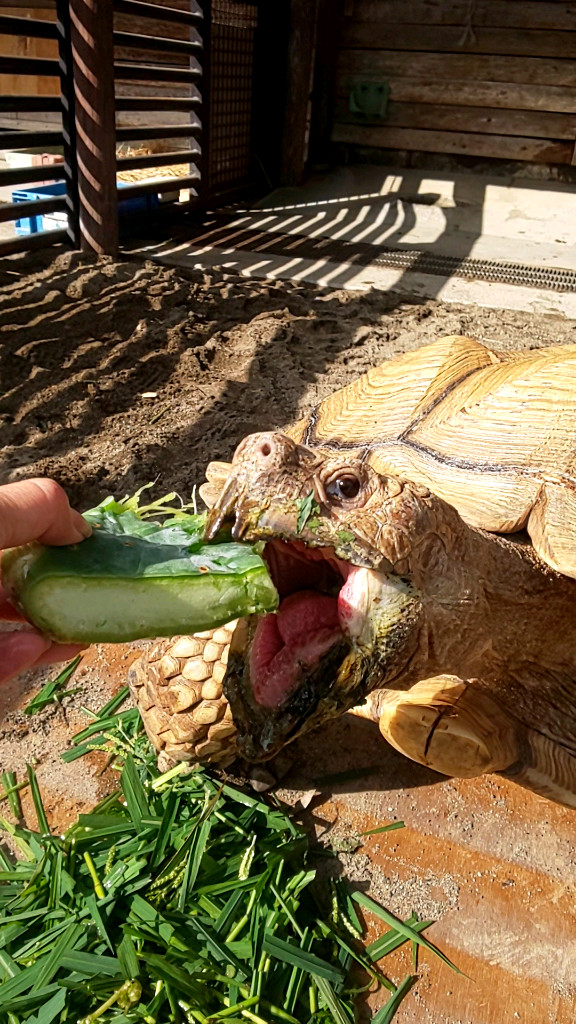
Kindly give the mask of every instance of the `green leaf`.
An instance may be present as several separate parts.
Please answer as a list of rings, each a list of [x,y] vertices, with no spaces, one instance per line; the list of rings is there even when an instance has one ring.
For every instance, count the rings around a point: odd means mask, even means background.
[[[449,959],[442,951],[427,939],[418,933],[415,928],[397,918],[364,893],[356,891],[352,894],[352,898],[361,905],[373,913],[407,938],[418,943],[440,958],[445,964],[457,973],[466,976]]]
[[[281,939],[269,932],[265,932],[263,942],[263,949],[277,959],[295,966],[307,972],[329,980],[335,982],[341,981],[343,977],[341,970],[313,954],[305,951],[292,943]]]
[[[362,836],[371,836],[396,830],[404,827],[404,821],[396,821],[383,826],[358,833]]]
[[[312,515],[316,515],[320,512],[320,508],[315,499],[314,494],[312,491],[304,498],[298,500],[297,504],[299,509],[297,519],[297,533],[301,533]]]
[[[405,934],[401,933],[394,929],[391,929],[366,947],[366,951],[373,961],[377,961],[388,955],[409,940]],[[434,922],[430,920],[422,921],[418,921],[416,915],[413,915],[404,923],[414,928],[414,930],[420,932],[424,930]]]
[[[390,1024],[400,1004],[411,988],[416,981],[416,977],[412,975],[408,975],[382,1008],[376,1014],[372,1020],[372,1024]]]
[[[35,1024],[49,1024],[57,1018],[64,1008],[66,1001],[67,992],[65,988],[59,988],[49,1000],[42,1005],[37,1015]]]
[[[47,706],[58,701],[62,698],[64,689],[80,663],[81,659],[81,655],[77,655],[54,679],[47,682],[24,709],[24,713],[28,715],[32,715],[38,712]]]
[[[121,782],[122,790],[126,799],[126,804],[131,818],[138,830],[142,829],[142,818],[150,815],[150,809],[145,791],[135,766],[133,757],[128,755],[125,762],[121,777]]]
[[[335,993],[330,983],[325,977],[317,975],[313,975],[314,979],[319,991],[332,1015],[335,1024],[352,1024],[353,1020],[348,1013],[346,1013],[344,1005]]]
[[[28,785],[28,781],[17,784],[15,772],[11,771],[4,771],[0,777],[1,781],[4,788],[4,792],[0,793],[0,801],[7,798],[11,811],[15,818],[22,819],[22,808],[18,791]]]
[[[40,831],[44,835],[50,835],[50,831],[39,788],[35,772],[31,765],[27,765],[27,770],[28,780],[32,797]]]
[[[139,975],[140,971],[139,963],[135,946],[129,934],[125,931],[121,941],[117,948],[117,953],[118,959],[124,978],[128,980],[135,978]]]

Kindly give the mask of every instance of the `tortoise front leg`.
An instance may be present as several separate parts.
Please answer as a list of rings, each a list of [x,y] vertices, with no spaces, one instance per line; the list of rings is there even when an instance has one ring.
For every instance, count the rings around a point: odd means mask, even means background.
[[[476,684],[451,675],[442,675],[419,682],[406,691],[379,689],[368,695],[366,704],[353,709],[351,713],[376,721],[384,738],[397,750],[413,760],[445,775],[457,777],[474,777],[488,772],[503,771],[516,763],[520,755],[516,724],[504,708]]]
[[[236,732],[230,707],[223,694],[222,683],[226,670],[229,649],[236,622],[231,622],[224,626],[190,636],[181,636],[159,641],[151,647],[131,666],[128,675],[131,691],[148,736],[159,755],[159,765],[164,770],[170,760],[226,765],[236,758]]]

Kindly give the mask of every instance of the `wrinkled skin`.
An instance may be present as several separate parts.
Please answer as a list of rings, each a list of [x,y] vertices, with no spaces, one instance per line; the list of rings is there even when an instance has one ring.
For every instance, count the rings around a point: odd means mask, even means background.
[[[368,465],[335,456],[324,458],[277,432],[247,437],[236,451],[228,480],[208,519],[207,534],[212,537],[224,522],[232,522],[234,538],[266,542],[265,554],[283,599],[277,619],[283,639],[270,636],[275,624],[245,623],[233,642],[225,688],[238,727],[240,751],[251,760],[270,757],[300,733],[358,704],[376,687],[403,691],[422,680],[445,674],[473,682],[503,713],[513,732],[528,728],[559,747],[571,766],[576,747],[573,683],[576,666],[576,582],[554,572],[538,560],[530,546],[467,527],[455,510],[421,486],[375,473]],[[513,760],[518,750],[515,738],[508,761]]]

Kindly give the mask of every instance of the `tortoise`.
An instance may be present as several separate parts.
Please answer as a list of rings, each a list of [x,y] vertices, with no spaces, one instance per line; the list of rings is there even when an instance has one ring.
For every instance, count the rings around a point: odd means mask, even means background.
[[[468,337],[450,336],[379,366],[320,403],[308,416],[283,431],[249,435],[237,448],[231,464],[211,463],[201,493],[208,505],[207,536],[231,521],[234,538],[265,542],[264,555],[282,599],[278,613],[233,623],[215,631],[156,643],[131,669],[131,685],[149,735],[166,758],[225,763],[239,752],[249,762],[269,759],[295,737],[348,710],[377,722],[382,735],[407,757],[449,776],[467,777],[496,771],[543,795],[576,807],[576,345],[513,353],[495,351]]]

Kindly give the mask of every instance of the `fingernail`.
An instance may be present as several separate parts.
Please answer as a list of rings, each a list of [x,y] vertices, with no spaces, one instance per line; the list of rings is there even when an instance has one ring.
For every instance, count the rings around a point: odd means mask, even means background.
[[[74,525],[83,538],[89,538],[92,534],[92,528],[90,524],[86,521],[80,513],[75,513],[74,520]]]

